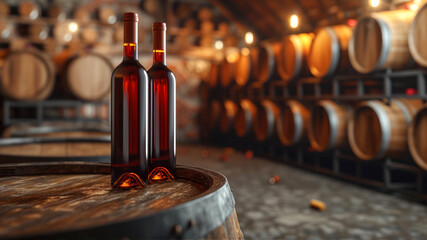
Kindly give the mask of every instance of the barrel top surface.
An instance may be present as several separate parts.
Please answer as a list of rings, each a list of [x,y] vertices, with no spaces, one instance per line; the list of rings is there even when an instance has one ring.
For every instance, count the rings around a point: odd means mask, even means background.
[[[101,98],[106,96],[110,90],[110,85],[111,83],[110,78],[113,67],[111,63],[104,57],[100,55],[91,53],[75,58],[70,64],[67,71],[67,82],[70,89],[74,94],[83,99],[92,100],[97,100]]]
[[[427,21],[427,4],[425,4],[418,12],[411,25],[408,39],[409,47],[411,53],[415,60],[421,65],[425,67],[427,66],[427,49],[424,45],[427,37],[427,32],[424,25]]]
[[[353,67],[358,71],[363,73],[367,73],[373,71],[378,64],[383,53],[384,45],[389,42],[384,42],[383,36],[386,34],[382,28],[379,21],[372,17],[365,17],[360,21],[355,29],[349,52],[351,57],[350,59]]]
[[[84,231],[90,229],[98,229],[97,236],[110,236],[107,232],[117,227],[135,227],[136,222],[141,225],[137,230],[144,233],[138,237],[153,237],[155,233],[144,232],[153,224],[158,224],[156,231],[162,231],[158,228],[173,226],[175,218],[186,217],[194,217],[197,224],[202,224],[203,220],[208,222],[207,218],[198,219],[198,214],[205,211],[202,206],[196,205],[206,202],[207,206],[216,211],[216,216],[224,217],[220,222],[233,212],[234,202],[225,177],[213,171],[196,168],[179,166],[176,170],[177,181],[149,185],[142,190],[129,190],[125,191],[113,190],[110,185],[110,174],[56,174],[21,176],[6,176],[0,177],[0,209],[2,216],[0,220],[0,238],[16,238],[38,236],[57,236],[66,233]],[[176,216],[176,211],[185,210],[189,212],[180,212],[185,216]],[[220,197],[213,203],[208,203],[214,197]],[[163,234],[170,234],[169,229],[163,229]],[[215,208],[218,203],[223,203],[219,210]],[[0,176],[2,173],[3,163],[0,167]],[[102,166],[109,169],[109,163]],[[106,232],[100,233],[99,229]]]
[[[328,30],[324,29],[320,29],[316,34],[315,38],[313,40],[312,45],[309,56],[309,62],[308,60],[310,70],[314,76],[323,76],[327,74],[329,70],[331,64],[332,58],[332,41],[333,41]]]

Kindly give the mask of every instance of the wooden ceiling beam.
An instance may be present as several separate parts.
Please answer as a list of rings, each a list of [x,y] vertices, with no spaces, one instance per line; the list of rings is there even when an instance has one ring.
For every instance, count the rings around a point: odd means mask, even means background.
[[[308,13],[304,6],[303,7],[299,0],[293,0],[293,2],[299,9],[301,13],[304,17],[309,23],[312,29],[315,29],[316,25],[315,22],[316,22]]]

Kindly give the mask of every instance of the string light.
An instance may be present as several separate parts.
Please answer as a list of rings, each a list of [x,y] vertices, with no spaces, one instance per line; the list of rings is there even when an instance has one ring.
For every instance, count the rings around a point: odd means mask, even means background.
[[[299,20],[297,15],[295,14],[293,14],[290,18],[290,26],[292,29],[296,29],[299,25]]]
[[[216,49],[220,50],[223,49],[224,46],[222,41],[221,40],[217,40],[214,45]]]
[[[380,0],[370,0],[370,5],[374,8],[378,7],[380,3]]]
[[[73,22],[72,22],[70,23],[69,23],[68,27],[69,31],[73,33],[77,32],[79,27],[77,23]]]
[[[252,32],[246,32],[245,37],[245,43],[249,45],[253,43],[254,39],[254,36]]]

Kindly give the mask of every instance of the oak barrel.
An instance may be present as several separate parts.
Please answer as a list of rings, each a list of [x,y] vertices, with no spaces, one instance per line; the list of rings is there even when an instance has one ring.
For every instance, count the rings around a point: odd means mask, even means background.
[[[424,44],[425,44],[427,37],[427,30],[425,29],[425,25],[427,21],[427,4],[424,4],[421,8],[417,13],[409,29],[408,38],[408,43],[410,52],[415,61],[423,67],[427,67],[427,50]]]
[[[303,33],[301,34],[297,34],[286,36],[282,41],[280,50],[278,54],[277,61],[277,68],[281,78],[286,82],[294,80],[301,76],[306,77],[310,76],[310,74],[307,63],[307,59],[310,51],[312,40],[315,34],[309,33]]]
[[[149,185],[144,190],[122,191],[110,189],[110,164],[106,163],[66,162],[37,163],[0,164],[0,207],[2,214],[0,221],[0,238],[35,239],[202,239],[243,239],[234,207],[235,202],[226,178],[217,172],[191,167],[178,166],[176,170],[176,181]]]
[[[352,113],[352,109],[346,105],[339,105],[330,100],[324,100],[317,102],[311,111],[311,118],[308,132],[310,144],[313,149],[319,152],[329,150],[333,148],[342,148],[348,146],[347,137],[347,125]]]
[[[257,140],[261,142],[265,141],[273,137],[276,132],[276,122],[278,118],[279,114],[279,109],[276,104],[269,100],[262,100],[261,104],[258,107],[257,115],[254,120],[253,129]]]
[[[427,170],[427,141],[426,137],[427,129],[427,107],[425,106],[420,110],[418,111],[414,117],[412,122],[408,129],[408,143],[410,152],[414,160],[422,169]]]
[[[368,16],[361,19],[355,28],[354,33],[349,45],[349,55],[352,66],[359,72],[364,73],[381,70],[389,68],[396,69],[401,69],[409,65],[412,59],[409,51],[408,42],[408,33],[410,25],[415,14],[413,11],[405,10],[396,10],[383,12],[373,13]]]
[[[421,100],[395,99],[390,101],[390,106],[386,105],[383,101],[377,100],[366,101],[359,104],[352,119],[349,124],[348,128],[348,132],[350,147],[357,157],[363,160],[368,160],[377,159],[385,157],[404,158],[408,156],[407,133],[407,129],[411,121],[417,110],[421,108],[422,104]]]
[[[18,7],[18,12],[21,17],[24,17],[33,20],[37,19],[41,14],[41,10],[39,6],[34,2],[33,1],[25,0],[20,3]]]
[[[225,58],[223,60],[221,63],[220,83],[221,88],[226,88],[230,86],[233,82],[235,74],[236,64],[237,59],[238,61],[238,56],[234,55],[229,55]]]
[[[310,49],[308,60],[308,65],[311,73],[317,77],[330,77],[337,72],[344,72],[349,69],[348,48],[348,44],[352,34],[352,29],[345,25],[335,25],[337,26],[325,27],[317,30]]]
[[[255,104],[251,101],[248,99],[243,99],[238,106],[237,112],[234,121],[234,125],[235,131],[237,136],[242,137],[246,137],[250,135],[252,131],[253,127],[254,119],[256,118],[257,114],[257,108]]]
[[[42,100],[48,97],[51,93],[53,89],[55,77],[55,67],[51,59],[41,52],[33,50],[28,50],[24,51],[18,51],[10,52],[5,59],[1,70],[0,83],[0,88],[3,95],[9,98],[17,100],[28,101]]]
[[[219,122],[220,131],[223,133],[229,133],[232,128],[235,116],[236,116],[237,110],[237,104],[234,102],[230,100],[225,100],[222,106],[221,111]]]
[[[277,57],[279,54],[280,48],[280,44],[277,42],[265,42],[261,44],[258,50],[257,70],[257,77],[256,81],[263,84],[271,80],[275,80],[273,78],[278,76],[277,69]]]
[[[67,90],[71,92],[76,97],[82,100],[91,101],[101,100],[109,95],[111,87],[111,74],[113,70],[113,66],[109,59],[104,56],[97,53],[81,53],[71,57],[71,58],[67,60],[66,66],[64,72],[64,82]]]
[[[281,109],[277,122],[277,133],[282,144],[286,146],[290,146],[295,144],[300,143],[308,139],[307,134],[307,129],[310,122],[310,111],[301,103],[295,100],[288,100],[285,104]]]
[[[256,48],[243,48],[241,51],[239,59],[237,62],[235,76],[235,80],[237,85],[240,86],[245,86],[250,82],[256,81],[257,74],[258,54],[258,49]]]

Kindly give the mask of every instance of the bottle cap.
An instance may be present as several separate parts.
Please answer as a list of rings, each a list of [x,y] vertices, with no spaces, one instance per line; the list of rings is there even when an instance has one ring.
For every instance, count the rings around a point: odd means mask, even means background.
[[[162,22],[155,22],[154,24],[153,22],[152,29],[154,31],[165,31],[167,30],[166,25],[166,23]]]
[[[124,13],[123,21],[124,20],[125,21],[131,21],[138,22],[138,14],[133,12],[128,12]]]

